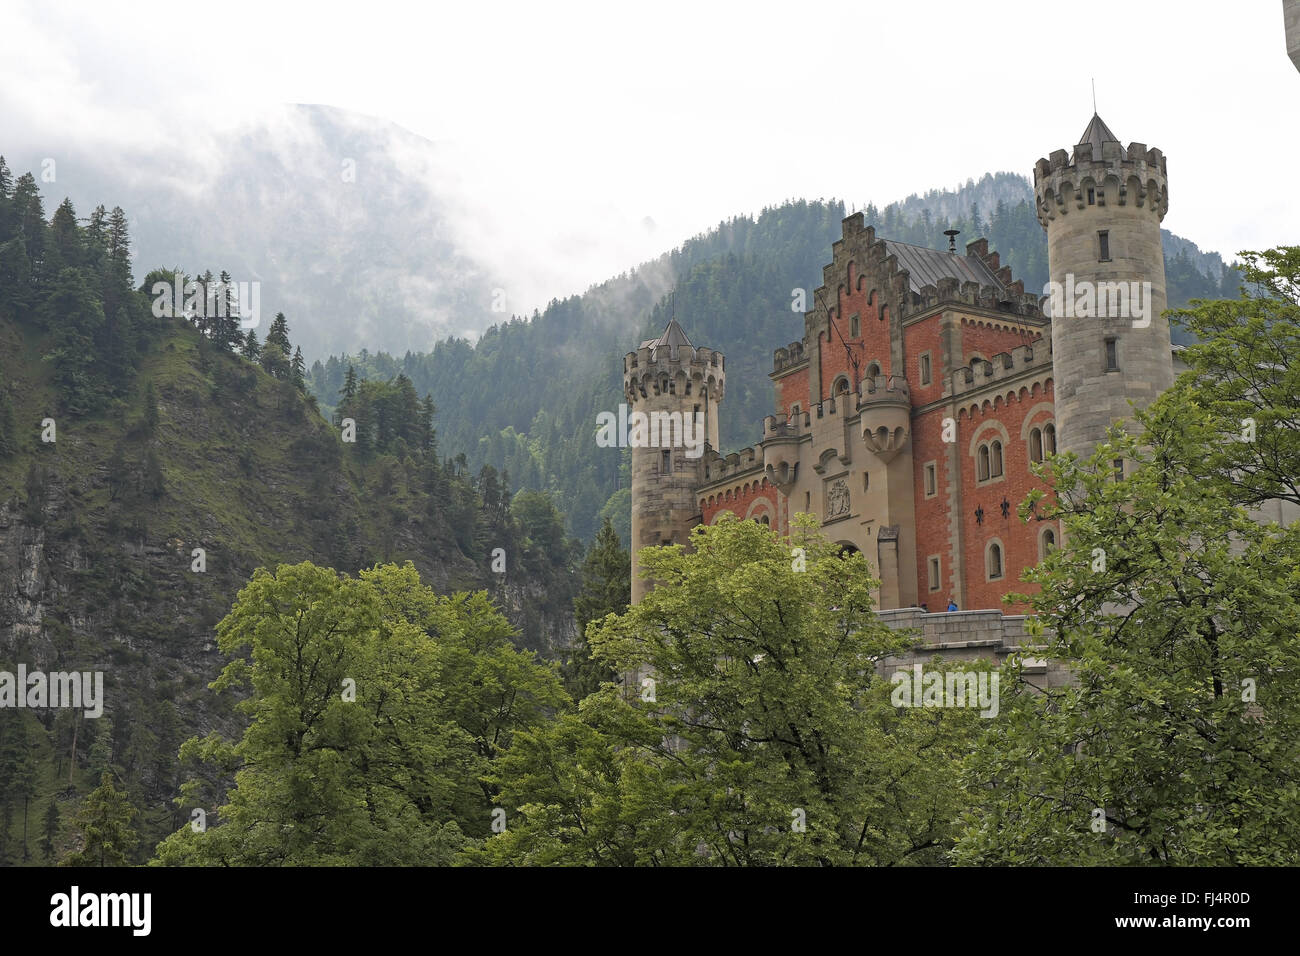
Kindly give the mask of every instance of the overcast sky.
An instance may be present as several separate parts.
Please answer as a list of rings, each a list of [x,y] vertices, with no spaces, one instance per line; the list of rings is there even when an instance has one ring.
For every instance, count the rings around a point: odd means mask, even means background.
[[[511,235],[510,249],[530,248],[554,295],[578,291],[727,218],[793,197],[840,197],[851,205],[879,204],[1002,169],[1030,175],[1036,158],[1076,142],[1092,112],[1090,77],[1096,77],[1098,111],[1121,140],[1160,146],[1168,156],[1171,204],[1165,227],[1222,253],[1299,241],[1300,197],[1289,183],[1300,152],[1300,74],[1286,57],[1280,0],[1156,2],[1096,0],[1086,5],[1036,2],[812,3],[503,3],[327,2],[293,5],[237,0],[209,3],[146,0],[88,3],[8,2],[0,37],[0,149],[74,131],[86,142],[153,139],[161,149],[186,149],[187,121],[204,114],[217,125],[235,125],[282,103],[323,103],[388,119],[443,145],[480,227],[475,243]]]

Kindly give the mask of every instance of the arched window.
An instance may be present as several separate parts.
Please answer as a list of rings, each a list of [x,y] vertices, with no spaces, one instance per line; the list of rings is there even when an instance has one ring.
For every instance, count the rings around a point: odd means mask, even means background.
[[[1029,456],[1031,461],[1040,462],[1044,459],[1044,451],[1043,434],[1040,429],[1036,428],[1031,430],[1029,437]]]
[[[991,444],[991,458],[990,477],[1000,477],[1003,473],[1003,462],[1002,445],[1000,441],[994,440]]]
[[[881,375],[881,369],[878,363],[872,362],[867,369],[867,377],[872,380]]]
[[[977,455],[977,480],[982,481],[988,480],[990,476],[990,453],[987,445],[980,444]]]
[[[760,522],[765,526],[770,526],[770,522],[769,517],[766,513],[761,517]]]
[[[1040,536],[1039,547],[1039,553],[1040,561],[1046,558],[1049,553],[1055,549],[1057,543],[1055,530],[1050,528],[1044,528]]]
[[[1003,557],[1001,545],[995,542],[989,545],[987,556],[987,571],[989,580],[1000,579],[1003,575]]]
[[[879,318],[882,323],[888,322],[888,305],[881,305],[879,312]]]
[[[842,378],[836,381],[836,394],[845,394],[849,392],[850,387],[847,379]]]
[[[1055,425],[1050,423],[1045,426],[1043,441],[1045,453],[1051,455],[1057,452]]]

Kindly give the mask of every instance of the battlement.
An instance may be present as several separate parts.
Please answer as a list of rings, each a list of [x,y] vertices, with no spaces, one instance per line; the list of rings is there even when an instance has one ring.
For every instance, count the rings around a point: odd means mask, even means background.
[[[1073,211],[1083,210],[1090,206],[1105,207],[1109,202],[1119,206],[1131,205],[1151,210],[1162,220],[1168,209],[1167,162],[1162,150],[1134,141],[1126,149],[1117,141],[1107,141],[1097,145],[1086,142],[1075,146],[1072,157],[1063,149],[1054,150],[1048,158],[1040,158],[1035,165],[1034,182],[1038,219],[1045,228],[1051,220]]]
[[[760,448],[751,446],[724,456],[711,448],[707,448],[703,456],[705,485],[733,478],[757,470],[761,470],[763,466],[763,456]]]
[[[790,343],[787,347],[774,349],[773,358],[773,371],[778,372],[790,367],[794,367],[807,361],[807,357],[803,341],[796,341]]]
[[[991,383],[1017,376],[1028,370],[1051,370],[1053,366],[1051,340],[1041,339],[1031,345],[1019,346],[1010,351],[996,354],[989,361],[977,361],[971,366],[964,366],[955,370],[947,377],[944,396],[955,396],[985,388]]]
[[[707,347],[677,346],[672,348],[644,345],[634,352],[627,353],[624,358],[624,394],[630,403],[635,404],[637,400],[664,394],[683,395],[699,394],[702,389],[707,389],[710,395],[718,401],[723,399],[725,388],[725,359],[722,353]]]
[[[857,407],[860,410],[870,405],[885,404],[904,404],[910,406],[911,400],[909,383],[904,377],[880,375],[869,378],[864,378],[859,389]]]
[[[997,252],[983,255],[1004,284],[1003,290],[991,285],[982,285],[974,281],[962,282],[952,277],[940,278],[937,283],[925,286],[913,296],[913,311],[924,311],[946,303],[958,303],[972,307],[996,311],[1012,312],[1017,315],[1042,318],[1041,299],[1032,293],[1025,293],[1022,279],[1012,281],[1009,267],[997,265],[998,257]],[[980,239],[980,243],[987,248],[987,240]]]

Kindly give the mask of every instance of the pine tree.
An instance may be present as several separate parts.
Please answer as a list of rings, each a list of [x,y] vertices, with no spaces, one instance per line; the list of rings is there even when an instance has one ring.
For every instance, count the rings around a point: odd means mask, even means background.
[[[598,690],[601,683],[616,680],[616,675],[608,667],[592,658],[586,637],[588,623],[602,621],[609,614],[623,614],[630,604],[630,554],[623,547],[608,516],[599,530],[580,571],[582,586],[573,603],[578,634],[571,657],[562,668],[566,688],[577,701]]]
[[[267,334],[265,344],[267,348],[274,345],[282,351],[286,358],[292,354],[292,348],[289,338],[289,331],[286,318],[283,312],[278,311]]]
[[[137,812],[128,799],[126,793],[115,788],[112,774],[106,770],[102,775],[100,787],[87,796],[75,822],[82,835],[84,842],[82,849],[66,858],[62,865],[75,866],[125,866],[138,841],[138,837],[130,825]]]
[[[296,347],[293,355],[292,364],[292,380],[295,386],[304,391],[306,387],[305,378],[305,362],[300,347]]]
[[[42,835],[41,848],[43,857],[47,862],[54,856],[55,842],[58,836],[60,827],[60,815],[57,800],[52,796],[44,816],[42,826]]]
[[[250,329],[247,333],[241,353],[245,358],[253,362],[258,362],[262,354],[262,348],[258,340],[254,329]]]

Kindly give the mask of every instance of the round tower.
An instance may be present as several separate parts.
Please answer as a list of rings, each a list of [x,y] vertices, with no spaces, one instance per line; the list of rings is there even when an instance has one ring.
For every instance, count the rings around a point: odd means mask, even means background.
[[[725,388],[725,362],[723,356],[710,348],[694,348],[674,317],[659,338],[642,343],[639,349],[624,356],[624,393],[626,401],[626,442],[631,448],[631,600],[635,605],[652,585],[641,579],[638,552],[642,547],[688,542],[689,533],[701,516],[695,491],[703,481],[705,442],[710,449],[718,448],[718,410]]]
[[[1161,151],[1134,141],[1125,149],[1096,113],[1070,157],[1061,149],[1036,162],[1034,180],[1038,219],[1047,232],[1051,283],[1047,291],[1052,319],[1057,450],[1089,455],[1114,421],[1131,421],[1130,401],[1145,409],[1174,379],[1169,323],[1161,316],[1166,307],[1165,275],[1160,226],[1168,207],[1166,160]]]

